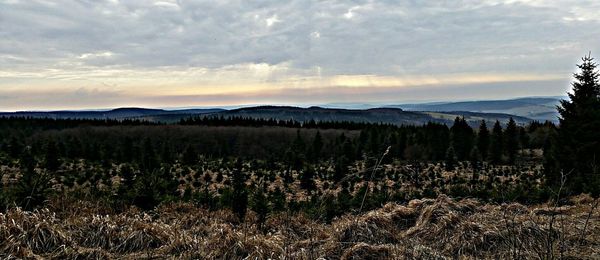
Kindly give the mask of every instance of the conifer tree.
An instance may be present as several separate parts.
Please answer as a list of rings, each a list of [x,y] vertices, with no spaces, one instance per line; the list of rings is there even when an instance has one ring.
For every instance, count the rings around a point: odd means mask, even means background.
[[[156,154],[154,146],[151,141],[150,138],[146,138],[144,142],[142,151],[141,165],[142,169],[146,171],[151,172],[158,168],[159,166],[157,154]]]
[[[171,147],[167,141],[163,142],[161,152],[161,159],[162,163],[167,163],[169,164],[173,162],[173,151],[172,153]]]
[[[30,149],[25,149],[20,160],[21,172],[22,174],[13,192],[15,202],[26,210],[31,210],[36,208],[44,203],[52,191],[51,189],[50,176],[44,172],[38,173],[35,169],[37,164],[36,160],[32,154]]]
[[[135,194],[134,183],[135,185],[135,178],[134,180],[135,174],[133,169],[130,165],[126,164],[120,167],[121,181],[117,191],[117,196],[116,200],[123,202],[127,205],[131,203],[134,198]]]
[[[482,159],[481,157],[481,153],[479,150],[477,146],[473,146],[473,148],[470,154],[470,159],[471,167],[472,167],[474,171],[478,171],[480,168],[480,163]]]
[[[45,149],[44,165],[46,169],[52,172],[56,171],[59,167],[60,166],[60,162],[58,156],[58,150],[55,142],[52,139],[47,142]]]
[[[135,183],[134,185],[135,193],[134,203],[139,207],[146,210],[150,210],[157,206],[161,201],[170,200],[176,195],[178,184],[168,168],[157,168],[151,171],[144,171],[140,173],[140,176],[135,178]]]
[[[499,121],[497,120],[493,127],[490,145],[490,159],[492,163],[497,164],[501,163],[502,161],[503,147],[503,133],[502,128]]]
[[[566,174],[570,173],[567,179],[569,188],[574,192],[591,192],[596,195],[600,194],[600,93],[599,74],[597,70],[597,65],[592,57],[589,55],[582,58],[582,63],[577,65],[579,71],[574,74],[574,81],[572,85],[572,93],[569,93],[569,100],[562,100],[558,108],[560,114],[557,144],[554,148],[555,158],[559,163],[559,169],[548,169],[548,178],[551,183],[558,184],[560,180],[560,171]]]
[[[127,165],[123,165],[120,169],[120,172],[122,180],[122,187],[128,190],[132,189],[134,184],[134,172],[131,166]]]
[[[488,156],[489,146],[490,140],[489,131],[486,124],[485,120],[482,120],[481,125],[480,123],[477,139],[477,146],[479,153],[480,151],[481,158],[482,160],[486,160]]]
[[[297,153],[298,154],[304,154],[305,149],[305,145],[306,145],[300,133],[300,132],[299,128],[296,132],[296,137],[292,145],[293,151]]]
[[[253,192],[252,195],[251,199],[250,204],[251,209],[258,215],[258,221],[262,227],[266,219],[266,218],[270,211],[270,206],[269,208],[268,200],[264,192],[260,187],[256,187]]]
[[[345,155],[340,155],[340,156],[336,158],[334,169],[334,173],[333,180],[337,182],[344,178],[348,173],[348,168],[349,160],[347,159]]]
[[[306,145],[300,133],[299,128],[296,133],[296,137],[293,142],[291,148],[287,152],[287,156],[288,164],[294,169],[298,171],[302,169],[304,165],[305,158]]]
[[[126,162],[130,163],[133,162],[134,154],[133,140],[129,137],[125,137],[122,142],[120,146],[120,158],[121,162]]]
[[[456,117],[453,125],[450,130],[451,134],[451,145],[453,146],[457,159],[460,161],[467,159],[472,148],[473,136],[473,131],[464,118]]]
[[[182,156],[182,164],[189,166],[196,164],[198,160],[198,155],[196,151],[192,145],[188,145]]]
[[[269,200],[271,204],[271,208],[273,212],[277,212],[285,210],[286,204],[286,200],[285,193],[281,191],[280,187],[276,187],[274,191],[270,194],[269,199]]]
[[[445,166],[446,170],[450,171],[454,169],[456,162],[456,158],[455,151],[453,147],[454,146],[449,146],[446,152],[446,157]]]
[[[319,131],[317,131],[313,140],[313,142],[311,146],[311,150],[309,152],[310,157],[313,162],[317,161],[320,159],[321,153],[323,146],[323,141],[321,135]]]
[[[511,116],[508,123],[504,133],[505,141],[505,147],[508,158],[510,164],[513,164],[515,161],[518,149],[518,131],[517,126],[513,118]]]
[[[305,168],[300,177],[300,184],[301,188],[308,191],[312,191],[315,187],[314,179],[315,171],[312,166],[309,166]]]
[[[248,205],[248,193],[246,185],[246,175],[243,170],[243,166],[241,160],[237,159],[234,170],[232,173],[232,195],[231,201],[232,205],[230,205],[233,211],[238,218],[240,222],[243,222],[245,217]]]
[[[9,153],[11,157],[15,159],[19,158],[20,155],[23,150],[23,146],[15,136],[11,137],[9,144]]]

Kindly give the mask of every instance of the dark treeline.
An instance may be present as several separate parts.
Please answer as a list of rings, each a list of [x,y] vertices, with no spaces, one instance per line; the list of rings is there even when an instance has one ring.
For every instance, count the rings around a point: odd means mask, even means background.
[[[308,128],[331,129],[338,129],[357,130],[364,129],[368,127],[383,126],[393,126],[390,124],[364,123],[364,122],[336,121],[320,121],[310,120],[306,122],[303,122],[295,120],[279,120],[271,118],[270,119],[235,116],[213,115],[200,115],[182,119],[179,122],[180,125],[191,125],[214,126],[245,126],[254,127],[273,126],[295,128]]]
[[[519,149],[541,149],[549,142],[549,138],[557,129],[551,122],[542,123],[534,122],[527,126],[517,126],[512,119],[504,130],[497,121],[493,127],[486,126],[484,121],[479,129],[473,129],[461,118],[457,118],[451,127],[431,122],[423,126],[397,126],[343,122],[339,123],[329,122],[320,123],[278,122],[271,120],[240,118],[209,118],[202,122],[208,126],[162,125],[138,121],[29,119],[19,118],[0,118],[0,149],[14,159],[18,159],[23,149],[28,146],[34,156],[43,156],[48,142],[54,142],[58,157],[70,159],[82,159],[112,163],[139,163],[147,149],[151,149],[161,156],[160,160],[169,163],[182,158],[186,150],[193,150],[195,154],[213,158],[232,157],[284,161],[292,154],[316,161],[337,160],[342,156],[351,161],[361,159],[363,155],[376,156],[392,146],[387,160],[395,159],[434,162],[448,160],[464,161],[468,160],[487,161],[498,164],[514,162]]]
[[[10,116],[0,116],[0,131],[5,134],[9,131],[18,129],[17,132],[26,133],[32,133],[33,131],[70,128],[92,126],[128,126],[151,125],[161,125],[161,123],[146,121],[148,120],[126,119],[119,120],[113,119],[62,119],[46,118],[32,117]]]
[[[512,119],[504,129],[499,122],[489,128],[483,120],[479,128],[472,129],[463,118],[457,118],[451,127],[433,122],[422,126],[404,126],[345,123],[314,123],[300,124],[296,122],[260,124],[265,120],[230,118],[215,118],[191,125],[182,124],[164,125],[133,121],[112,121],[0,118],[0,164],[19,170],[3,184],[4,201],[30,209],[41,205],[53,194],[80,199],[84,198],[107,202],[116,209],[134,205],[149,210],[163,202],[177,200],[192,200],[211,208],[229,207],[243,217],[248,206],[256,212],[266,212],[278,209],[302,210],[319,216],[325,210],[328,219],[363,205],[360,198],[365,188],[353,188],[366,180],[363,174],[357,173],[357,163],[364,162],[366,169],[373,168],[377,159],[390,147],[382,163],[403,162],[418,166],[414,171],[388,172],[376,178],[376,182],[391,180],[400,185],[396,191],[378,188],[366,203],[369,209],[391,200],[401,200],[443,192],[459,196],[472,196],[501,198],[490,181],[497,176],[507,175],[506,171],[493,170],[489,165],[528,165],[537,160],[531,151],[545,148],[557,129],[552,123],[532,123],[527,126],[517,126]],[[427,165],[442,165],[447,171],[477,168],[481,175],[491,175],[480,180],[444,179],[435,167],[429,169],[426,177],[419,174]],[[301,190],[308,192],[310,200],[288,201],[284,198],[295,191],[292,187],[296,180]],[[342,187],[337,196],[327,195],[326,201],[331,210],[319,209],[316,205],[323,205],[316,199],[335,187]],[[265,187],[279,177],[285,185],[269,191]],[[245,187],[250,176],[266,180]],[[409,193],[399,187],[408,184],[416,190]],[[212,182],[222,185],[218,190],[208,190]],[[457,188],[466,180],[474,188]],[[524,198],[525,190],[516,195]],[[110,180],[119,178],[118,185]],[[317,189],[316,180],[322,183]]]

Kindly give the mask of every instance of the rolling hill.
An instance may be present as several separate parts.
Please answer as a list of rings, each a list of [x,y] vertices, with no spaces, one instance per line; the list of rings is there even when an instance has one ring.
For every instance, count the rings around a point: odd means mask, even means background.
[[[472,126],[478,126],[482,119],[492,123],[498,120],[503,123],[508,122],[509,118],[513,117],[518,124],[527,124],[531,119],[523,117],[499,113],[457,112],[429,112],[407,111],[397,108],[350,109],[339,109],[316,107],[302,108],[298,107],[278,106],[261,106],[257,107],[244,108],[220,112],[218,115],[267,119],[272,118],[280,120],[294,120],[303,122],[311,120],[320,121],[344,121],[374,123],[385,123],[399,125],[420,125],[429,122],[434,122],[443,123],[451,125],[457,116],[464,117]]]
[[[101,111],[29,111],[7,112],[0,112],[0,117],[23,117],[42,118],[65,119],[115,119],[119,120],[124,119],[150,119],[153,117],[161,117],[168,118],[169,116],[178,118],[207,113],[212,113],[224,111],[223,109],[195,109],[173,110],[138,108],[118,108],[116,109]]]
[[[389,107],[362,109],[325,108],[315,106],[306,108],[287,106],[261,106],[241,108],[229,110],[221,109],[190,109],[172,110],[137,108],[123,108],[101,111],[32,111],[10,112],[0,113],[1,116],[65,119],[135,119],[167,123],[175,123],[182,119],[194,116],[211,116],[238,117],[285,120],[293,120],[303,122],[312,120],[319,121],[340,121],[374,123],[382,123],[400,125],[419,125],[434,122],[451,125],[457,116],[463,117],[473,126],[477,126],[483,120],[487,121],[489,126],[497,120],[505,124],[512,116],[518,124],[526,124],[533,120],[527,117],[498,112],[481,112],[456,109],[465,109],[482,110],[483,105],[487,105],[490,111],[500,110],[510,108],[515,110],[517,106],[521,108],[525,106],[488,103],[473,103],[462,102],[466,104],[425,104],[408,106],[409,110],[421,109],[424,111],[409,111],[396,107]],[[440,111],[447,108],[450,112]]]
[[[411,111],[430,111],[434,112],[453,111],[464,111],[488,113],[496,113],[509,114],[528,118],[540,121],[547,121],[558,122],[558,114],[556,108],[562,98],[558,97],[528,97],[523,98],[504,100],[491,100],[458,102],[410,104],[393,105],[389,106]]]

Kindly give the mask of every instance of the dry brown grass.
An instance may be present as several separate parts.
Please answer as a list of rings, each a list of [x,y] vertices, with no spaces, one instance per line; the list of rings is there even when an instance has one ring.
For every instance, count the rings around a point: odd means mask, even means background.
[[[587,195],[571,198],[573,205],[567,209],[551,211],[551,214],[542,214],[540,209],[549,209],[551,205],[524,206],[516,203],[499,205],[483,203],[473,199],[455,200],[443,195],[435,199],[414,200],[404,206],[392,203],[358,216],[346,215],[327,224],[310,219],[301,214],[280,213],[269,217],[263,229],[258,228],[257,218],[251,211],[244,223],[235,225],[235,216],[229,211],[210,211],[182,203],[169,204],[147,213],[133,209],[119,214],[99,214],[102,210],[78,207],[66,208],[64,212],[52,212],[48,209],[31,212],[14,209],[0,215],[0,258],[47,258],[92,259],[122,258],[129,259],[167,258],[240,259],[446,259],[450,258],[473,259],[491,258],[510,259],[537,258],[600,258],[600,212],[591,210],[596,201]],[[556,221],[550,230],[552,215]],[[548,248],[553,248],[549,256]]]

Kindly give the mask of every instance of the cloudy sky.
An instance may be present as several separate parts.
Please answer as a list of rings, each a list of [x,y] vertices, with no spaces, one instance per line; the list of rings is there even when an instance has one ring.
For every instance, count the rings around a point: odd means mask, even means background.
[[[221,0],[217,1],[85,0],[70,1],[28,0],[0,0],[0,111],[22,110],[104,108],[127,106],[162,107],[213,106],[253,104],[313,104],[337,102],[387,103],[446,100],[497,99],[525,96],[559,96],[567,92],[571,75],[580,57],[591,51],[593,56],[600,57],[600,0],[560,0],[348,1],[285,1]]]

